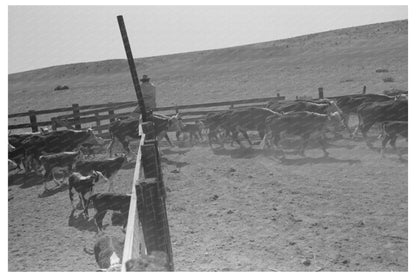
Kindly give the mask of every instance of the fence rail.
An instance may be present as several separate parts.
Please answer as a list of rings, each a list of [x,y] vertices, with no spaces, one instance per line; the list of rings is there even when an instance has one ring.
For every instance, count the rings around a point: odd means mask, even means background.
[[[29,117],[29,123],[12,124],[8,126],[9,130],[29,129],[33,132],[37,132],[40,127],[51,126],[53,130],[64,127],[65,128],[80,129],[91,128],[100,135],[105,136],[109,133],[105,132],[113,121],[118,117],[125,116],[131,113],[124,110],[137,106],[137,101],[128,101],[124,102],[114,102],[105,104],[91,105],[82,105],[74,104],[70,107],[35,111],[31,110],[27,112],[10,114],[8,116],[9,119],[23,117]],[[184,122],[194,121],[200,119],[205,115],[213,110],[218,111],[225,110],[218,108],[226,106],[229,108],[235,108],[251,106],[262,106],[269,101],[274,100],[283,100],[286,98],[278,94],[274,97],[258,98],[230,101],[215,102],[187,105],[179,105],[155,108],[154,112],[167,112],[171,111],[169,115],[180,112],[184,118]],[[47,121],[38,121],[37,116],[51,114],[51,119]],[[72,113],[62,114],[64,112],[70,112]]]

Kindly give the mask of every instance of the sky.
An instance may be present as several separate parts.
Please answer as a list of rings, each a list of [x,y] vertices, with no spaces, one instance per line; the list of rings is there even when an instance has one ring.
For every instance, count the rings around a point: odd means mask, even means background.
[[[133,54],[135,58],[228,47],[287,38],[307,34],[348,27],[404,19],[408,18],[407,6],[8,6],[8,74],[57,65],[73,63],[126,58],[116,17],[118,15],[123,15]]]

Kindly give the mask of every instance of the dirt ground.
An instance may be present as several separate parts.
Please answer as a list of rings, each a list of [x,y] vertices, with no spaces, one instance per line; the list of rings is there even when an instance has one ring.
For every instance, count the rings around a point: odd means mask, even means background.
[[[285,142],[286,158],[276,157],[272,151],[261,151],[258,145],[241,149],[237,146],[211,150],[207,144],[191,145],[178,141],[173,149],[161,144],[162,165],[167,193],[167,209],[176,271],[408,271],[408,202],[407,155],[401,161],[390,149],[383,160],[378,153],[380,142],[375,142],[375,149],[370,149],[360,140],[343,139],[330,142],[329,157],[323,159],[321,150],[312,145],[306,152],[306,158],[296,154],[296,142]],[[49,195],[37,196],[43,189],[39,179],[33,178],[24,180],[22,175],[9,176],[9,271],[95,271],[97,267],[93,256],[88,255],[83,249],[92,247],[96,229],[93,224],[75,215],[70,217],[71,207],[66,188]],[[129,193],[135,165],[129,164],[119,172],[115,180],[116,191]],[[110,225],[111,216],[105,217],[106,232],[122,236],[119,224]],[[403,153],[407,152],[407,142],[401,139],[397,144]],[[104,186],[97,190],[107,190]]]

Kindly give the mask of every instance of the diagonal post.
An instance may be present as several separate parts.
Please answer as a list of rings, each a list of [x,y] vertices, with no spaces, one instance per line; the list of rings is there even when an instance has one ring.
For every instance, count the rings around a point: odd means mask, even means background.
[[[145,122],[147,121],[146,111],[142,93],[138,78],[136,69],[133,57],[128,38],[126,28],[124,22],[123,15],[118,15],[117,18],[122,38],[130,70],[138,102],[141,112],[142,117],[142,121]]]

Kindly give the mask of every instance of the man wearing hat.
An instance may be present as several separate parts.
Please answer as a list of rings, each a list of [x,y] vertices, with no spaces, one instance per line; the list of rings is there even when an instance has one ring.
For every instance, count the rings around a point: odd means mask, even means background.
[[[141,83],[140,85],[146,110],[148,111],[153,109],[156,108],[156,90],[155,86],[151,83],[150,82],[150,78],[146,75],[142,75],[144,76],[140,79]],[[140,112],[140,108],[138,105],[133,112],[134,113],[138,113]]]

